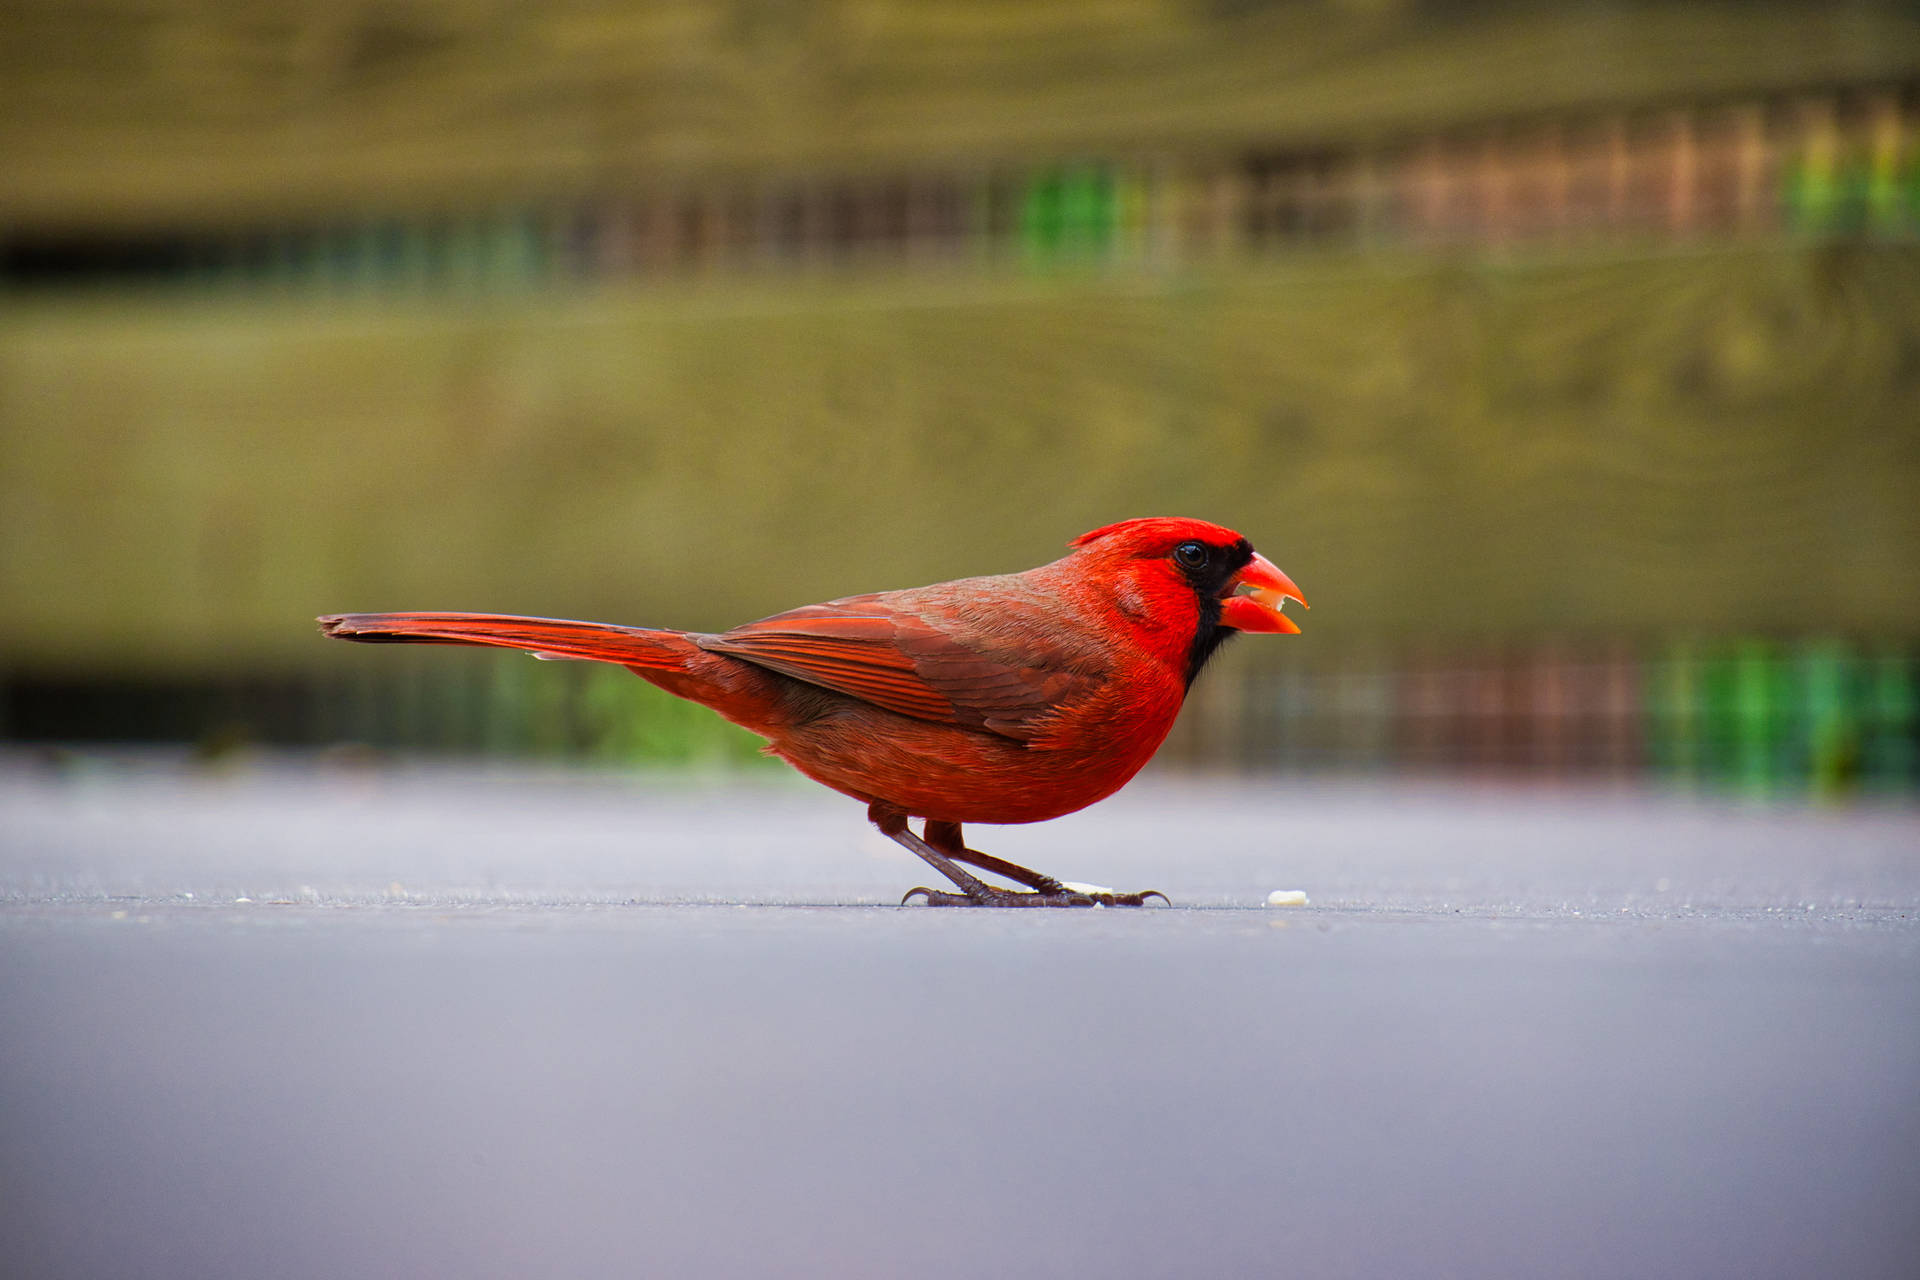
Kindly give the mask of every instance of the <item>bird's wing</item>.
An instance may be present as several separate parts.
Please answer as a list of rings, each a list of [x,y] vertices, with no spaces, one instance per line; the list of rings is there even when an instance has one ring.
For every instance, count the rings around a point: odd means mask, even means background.
[[[968,622],[936,601],[915,600],[915,593],[890,593],[810,606],[741,626],[721,635],[698,637],[699,645],[914,718],[978,729],[1026,742],[1041,734],[1043,717],[1100,677],[1086,660],[1070,661],[1056,651],[1006,643],[1007,612],[1022,612],[1015,603],[996,601],[995,626]]]

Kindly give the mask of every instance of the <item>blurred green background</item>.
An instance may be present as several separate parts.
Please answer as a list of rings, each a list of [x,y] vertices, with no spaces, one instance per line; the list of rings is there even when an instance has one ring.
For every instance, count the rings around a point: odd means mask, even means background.
[[[482,609],[713,629],[820,598],[1039,564],[1083,529],[1137,514],[1196,514],[1245,531],[1315,602],[1301,638],[1238,643],[1199,687],[1168,754],[1204,766],[1694,779],[1766,794],[1911,793],[1920,780],[1920,14],[1902,3],[1536,4],[1377,0],[1180,3],[369,3],[25,2],[0,8],[0,733],[19,743],[341,744],[608,760],[749,762],[753,743],[619,671],[452,650],[366,650],[320,641],[314,613],[407,608]]]

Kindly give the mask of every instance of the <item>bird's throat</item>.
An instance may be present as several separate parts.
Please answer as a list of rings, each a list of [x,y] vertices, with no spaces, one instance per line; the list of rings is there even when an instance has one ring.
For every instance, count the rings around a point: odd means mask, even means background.
[[[1203,596],[1200,600],[1199,621],[1188,654],[1185,683],[1189,691],[1203,668],[1228,638],[1236,633],[1233,628],[1226,627],[1221,623],[1222,608],[1220,600]]]

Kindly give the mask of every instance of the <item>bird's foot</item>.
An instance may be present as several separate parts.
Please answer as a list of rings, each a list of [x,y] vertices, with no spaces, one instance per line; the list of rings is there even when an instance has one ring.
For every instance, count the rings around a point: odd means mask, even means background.
[[[1056,888],[1044,891],[1009,890],[982,885],[979,893],[954,893],[916,886],[900,900],[903,907],[919,896],[927,906],[944,907],[1066,908],[1119,906],[1138,907],[1155,898],[1171,907],[1171,902],[1164,893],[1153,889],[1129,894],[1087,886],[1067,886],[1056,883]]]

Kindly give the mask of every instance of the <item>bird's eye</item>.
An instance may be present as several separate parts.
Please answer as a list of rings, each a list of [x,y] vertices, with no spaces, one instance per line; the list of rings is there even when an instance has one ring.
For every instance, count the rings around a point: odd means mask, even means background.
[[[1191,541],[1178,545],[1174,551],[1174,558],[1184,569],[1198,569],[1205,566],[1209,559],[1209,548],[1201,542]]]

